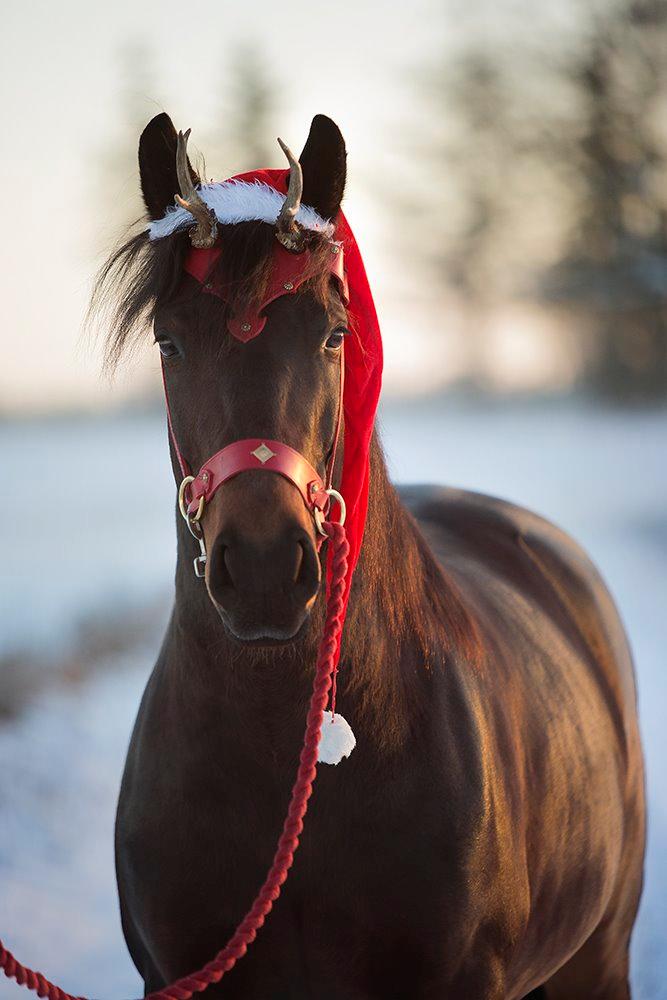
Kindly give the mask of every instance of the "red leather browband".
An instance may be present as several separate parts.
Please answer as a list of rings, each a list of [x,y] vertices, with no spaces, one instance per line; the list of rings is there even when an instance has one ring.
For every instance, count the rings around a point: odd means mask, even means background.
[[[310,269],[311,254],[308,250],[298,254],[291,253],[276,240],[273,266],[270,280],[262,301],[254,310],[230,317],[227,324],[230,333],[239,341],[246,342],[258,335],[266,324],[265,308],[278,297],[296,292],[312,273]],[[215,282],[213,275],[215,265],[223,251],[220,246],[209,249],[191,249],[184,263],[184,270],[202,284],[204,290],[225,300],[226,296],[224,288]],[[344,305],[349,303],[348,285],[344,267],[344,253],[342,245],[332,241],[330,245],[329,270],[337,282]]]
[[[325,484],[317,472],[303,456],[284,443],[266,439],[244,439],[232,443],[219,451],[206,461],[188,488],[187,507],[188,514],[192,516],[196,514],[202,499],[207,503],[223,483],[244,471],[264,470],[280,474],[294,485],[300,492],[308,509],[312,512],[316,509],[325,512],[330,501]]]

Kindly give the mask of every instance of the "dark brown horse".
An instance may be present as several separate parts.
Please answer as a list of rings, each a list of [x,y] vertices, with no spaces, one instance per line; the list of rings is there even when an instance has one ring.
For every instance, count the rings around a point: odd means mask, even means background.
[[[644,846],[644,793],[632,663],[622,626],[605,586],[584,553],[560,530],[524,509],[485,496],[437,487],[392,488],[377,437],[372,446],[369,518],[345,627],[338,698],[358,737],[356,751],[337,768],[320,767],[299,853],[282,895],[248,955],[209,995],[239,998],[314,1000],[500,1000],[534,993],[555,1000],[621,1000],[630,996],[628,947],[641,889]],[[207,508],[203,526],[208,557],[205,584],[191,573],[197,547],[180,517],[174,613],[137,717],[122,785],[117,820],[117,868],[124,933],[148,992],[202,965],[224,945],[255,896],[274,853],[297,763],[322,620],[321,571],[313,524],[296,490],[281,477],[247,471],[224,485]],[[339,354],[346,314],[336,287],[316,272],[301,292],[273,302],[264,334],[242,345],[225,331],[226,305],[182,273],[188,234],[177,233],[151,245],[144,233],[128,242],[108,265],[101,288],[120,296],[111,356],[117,355],[137,323],[150,314],[163,358],[177,439],[194,467],[232,440],[262,435],[288,443],[321,469],[335,428]],[[344,140],[331,120],[317,117],[302,155],[303,201],[331,220],[339,210],[345,179]],[[275,233],[265,221],[220,226],[224,279],[242,300],[266,275]],[[151,121],[140,142],[141,185],[150,218],[161,218],[178,190],[175,132],[166,114]]]

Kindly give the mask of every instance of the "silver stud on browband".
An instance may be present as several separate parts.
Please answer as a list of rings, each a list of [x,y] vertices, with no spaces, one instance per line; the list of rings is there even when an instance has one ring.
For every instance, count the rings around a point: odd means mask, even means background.
[[[256,449],[250,453],[259,460],[264,465],[270,458],[275,457],[276,453],[271,450],[263,441]]]

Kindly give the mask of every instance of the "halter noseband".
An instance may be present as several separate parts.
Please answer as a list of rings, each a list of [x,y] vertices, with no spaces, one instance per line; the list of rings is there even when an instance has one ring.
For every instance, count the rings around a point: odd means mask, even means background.
[[[340,390],[335,433],[326,466],[326,473],[323,478],[304,456],[286,444],[275,440],[252,438],[235,441],[212,455],[201,467],[197,475],[192,475],[179,447],[174,430],[163,366],[163,380],[170,437],[183,475],[178,494],[179,510],[200,548],[200,554],[193,560],[195,576],[204,577],[207,558],[201,522],[206,505],[223,484],[244,471],[266,471],[281,475],[298,489],[306,507],[313,517],[318,534],[318,548],[326,534],[322,525],[332,498],[339,503],[339,524],[344,524],[346,513],[345,501],[339,492],[331,486],[342,419],[344,376],[344,346],[340,354]],[[256,311],[230,317],[227,322],[229,332],[243,343],[259,334],[266,324],[265,308],[278,297],[295,293],[310,275],[308,251],[295,256],[276,243],[272,274],[262,301]],[[221,252],[218,247],[208,250],[192,250],[185,261],[185,271],[202,284],[203,290],[224,299],[225,290],[210,277]],[[340,244],[332,242],[329,271],[337,282],[343,303],[348,304],[348,292],[343,263],[343,250]]]

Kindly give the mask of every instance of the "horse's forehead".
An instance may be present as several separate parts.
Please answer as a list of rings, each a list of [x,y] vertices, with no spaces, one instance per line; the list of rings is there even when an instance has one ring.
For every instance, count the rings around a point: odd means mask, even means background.
[[[268,280],[258,303],[230,312],[226,324],[231,335],[243,344],[255,338],[264,330],[267,320],[267,308],[278,299],[296,294],[309,279],[314,276],[312,256],[308,250],[299,254],[291,253],[276,241],[269,263]],[[222,251],[219,246],[208,249],[191,249],[184,263],[184,271],[199,282],[204,292],[227,302],[231,296],[229,291],[219,279],[216,272],[216,267]],[[342,244],[330,240],[323,264],[324,270],[336,284],[341,300],[345,304],[350,300],[344,263],[344,254]]]

